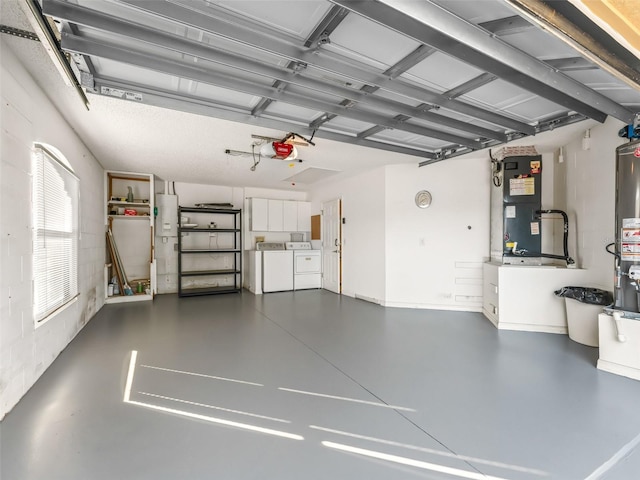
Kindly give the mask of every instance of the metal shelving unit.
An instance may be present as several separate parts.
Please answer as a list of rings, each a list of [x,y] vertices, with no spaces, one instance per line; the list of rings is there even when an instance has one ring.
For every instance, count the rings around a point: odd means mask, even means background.
[[[181,297],[237,292],[241,291],[242,283],[242,210],[218,208],[179,207],[178,262],[178,292]]]

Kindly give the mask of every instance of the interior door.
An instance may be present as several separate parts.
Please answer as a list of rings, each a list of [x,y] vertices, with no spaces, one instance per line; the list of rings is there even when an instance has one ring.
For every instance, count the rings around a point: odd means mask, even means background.
[[[342,242],[341,217],[341,199],[337,199],[322,204],[322,244],[323,266],[323,288],[336,293],[341,294],[341,288]]]

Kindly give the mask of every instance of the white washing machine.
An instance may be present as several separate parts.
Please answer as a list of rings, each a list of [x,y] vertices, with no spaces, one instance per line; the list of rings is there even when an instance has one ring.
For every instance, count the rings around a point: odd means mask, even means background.
[[[287,242],[285,245],[288,251],[293,251],[293,290],[310,289],[318,289],[322,287],[322,254],[321,250],[313,250],[310,242]]]
[[[286,250],[283,242],[261,242],[256,245],[256,249],[261,251],[262,255],[262,292],[266,293],[282,291],[289,291],[294,289],[293,273],[294,267],[292,251]]]

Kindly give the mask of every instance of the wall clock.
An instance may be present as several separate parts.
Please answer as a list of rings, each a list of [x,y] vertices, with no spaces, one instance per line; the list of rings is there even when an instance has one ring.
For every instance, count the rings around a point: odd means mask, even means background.
[[[415,201],[416,205],[420,208],[427,208],[431,205],[432,199],[431,193],[425,190],[422,190],[417,193],[415,197]]]

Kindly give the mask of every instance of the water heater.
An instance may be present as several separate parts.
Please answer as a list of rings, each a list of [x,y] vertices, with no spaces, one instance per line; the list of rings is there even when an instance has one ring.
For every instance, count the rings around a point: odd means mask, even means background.
[[[615,210],[616,275],[615,308],[621,310],[632,312],[639,312],[638,295],[640,288],[640,148],[640,139],[616,148],[616,187]]]

